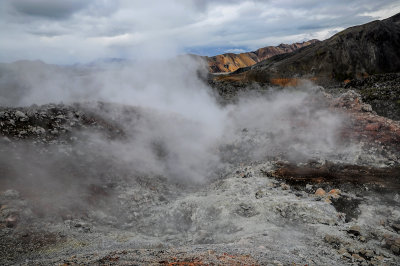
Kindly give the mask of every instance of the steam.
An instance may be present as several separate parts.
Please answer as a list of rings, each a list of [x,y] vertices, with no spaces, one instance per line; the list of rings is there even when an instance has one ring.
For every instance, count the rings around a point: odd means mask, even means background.
[[[182,184],[199,184],[218,177],[233,165],[242,162],[275,158],[295,161],[337,159],[348,152],[339,145],[337,138],[344,118],[327,109],[324,96],[313,84],[305,83],[299,87],[281,91],[270,90],[243,96],[236,103],[225,106],[219,105],[215,93],[203,80],[207,74],[205,64],[193,57],[182,57],[175,60],[136,63],[100,64],[93,66],[80,66],[66,67],[47,65],[40,62],[19,62],[9,65],[2,65],[0,84],[0,101],[3,106],[29,106],[33,104],[41,104],[62,102],[68,104],[80,102],[83,109],[119,127],[125,136],[118,138],[113,138],[89,129],[72,132],[77,140],[71,144],[50,145],[38,154],[38,146],[23,142],[3,147],[1,157],[2,169],[12,169],[3,175],[1,185],[7,187],[24,187],[44,196],[42,200],[55,202],[67,209],[82,207],[83,198],[91,197],[86,188],[91,185],[111,186],[120,182],[136,182],[138,177],[154,178],[158,177]]]

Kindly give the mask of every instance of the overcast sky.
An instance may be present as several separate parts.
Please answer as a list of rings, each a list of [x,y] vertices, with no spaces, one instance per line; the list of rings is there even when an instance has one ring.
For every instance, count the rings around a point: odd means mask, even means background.
[[[302,41],[315,38],[322,40],[347,27],[368,22],[377,19],[383,19],[400,12],[400,2],[396,0],[303,0],[268,0],[262,1],[208,0],[69,0],[0,0],[0,62],[8,62],[24,59],[34,60],[38,59],[50,63],[66,64],[90,62],[102,58],[124,58],[128,59],[170,57],[177,54],[190,53],[205,55],[212,55],[228,52],[240,52],[254,50],[261,47]]]

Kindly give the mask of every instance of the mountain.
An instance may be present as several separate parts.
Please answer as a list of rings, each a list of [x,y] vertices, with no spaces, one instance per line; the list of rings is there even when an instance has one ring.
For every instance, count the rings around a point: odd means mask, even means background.
[[[314,39],[305,42],[289,44],[281,44],[277,46],[269,46],[259,49],[255,51],[237,54],[232,53],[228,53],[211,57],[205,57],[208,64],[209,70],[212,73],[228,72],[232,72],[240,68],[251,66],[257,63],[276,55],[292,52],[303,47],[319,42],[318,40]]]
[[[228,76],[218,77],[221,79],[238,81],[254,81],[264,83],[283,85],[288,84],[294,84],[298,78],[304,78],[313,80],[317,82],[347,81],[356,78],[360,78],[367,77],[374,74],[400,72],[400,13],[384,20],[378,20],[362,25],[351,27],[336,34],[330,38],[321,42],[317,42],[297,50],[291,53],[281,54],[260,62],[250,67],[240,69]]]

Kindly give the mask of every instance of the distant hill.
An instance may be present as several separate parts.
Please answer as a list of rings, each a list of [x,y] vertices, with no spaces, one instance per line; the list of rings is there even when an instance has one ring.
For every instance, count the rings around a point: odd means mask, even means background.
[[[351,27],[336,34],[327,40],[320,42],[316,42],[293,52],[274,56],[249,67],[240,69],[230,75],[218,77],[222,79],[236,81],[253,81],[283,85],[288,84],[293,84],[298,78],[304,78],[313,80],[317,82],[322,81],[345,81],[357,78],[367,77],[374,74],[400,72],[400,13],[385,20],[379,20],[358,26]]]
[[[276,55],[293,52],[298,49],[320,41],[313,39],[305,42],[289,44],[281,44],[277,46],[269,46],[259,49],[255,51],[237,54],[232,53],[228,53],[211,57],[205,57],[208,64],[209,70],[212,73],[228,72],[232,72],[240,68],[251,66],[257,63]]]

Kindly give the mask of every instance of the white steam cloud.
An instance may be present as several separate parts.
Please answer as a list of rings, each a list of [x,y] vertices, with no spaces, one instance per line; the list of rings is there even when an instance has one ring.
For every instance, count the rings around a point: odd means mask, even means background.
[[[69,210],[92,209],[87,203],[94,193],[101,194],[94,185],[108,190],[127,182],[150,182],[155,178],[169,180],[168,184],[198,184],[217,178],[237,163],[270,159],[302,161],[309,160],[351,160],[353,155],[349,150],[342,147],[337,140],[344,118],[328,109],[324,95],[318,87],[306,83],[299,87],[281,91],[271,90],[244,95],[236,102],[223,106],[218,103],[217,94],[203,81],[207,74],[204,64],[192,57],[182,57],[176,60],[129,64],[125,63],[97,64],[93,66],[82,66],[64,67],[44,64],[40,62],[21,62],[1,65],[0,90],[0,106],[28,106],[24,111],[37,110],[37,105],[62,102],[66,104],[80,103],[78,110],[94,115],[122,132],[121,136],[113,138],[90,128],[71,131],[76,140],[68,144],[58,143],[44,147],[24,141],[9,143],[1,146],[0,165],[1,174],[0,185],[3,189],[14,188],[27,193],[37,200],[41,210],[46,206],[52,206],[58,210]],[[114,213],[121,208],[107,203],[100,208],[117,216],[125,215]]]
[[[118,122],[126,133],[128,137],[122,141],[106,141],[97,136],[89,138],[103,153],[119,162],[124,162],[137,172],[161,175],[181,180],[204,181],[218,169],[225,167],[227,162],[238,162],[242,160],[276,157],[295,159],[324,158],[336,154],[338,145],[336,139],[343,118],[327,109],[322,95],[318,94],[312,84],[306,84],[291,91],[273,92],[243,97],[237,103],[223,107],[219,105],[212,89],[207,86],[203,79],[207,72],[203,62],[191,57],[182,57],[175,60],[146,62],[133,64],[123,63],[99,64],[90,67],[86,66],[64,67],[44,64],[40,62],[18,62],[8,65],[2,65],[0,95],[0,106],[28,106],[32,104],[87,102],[95,102],[100,101],[114,103],[105,110],[97,110],[101,116]],[[137,111],[124,114],[119,104],[135,107]]]

